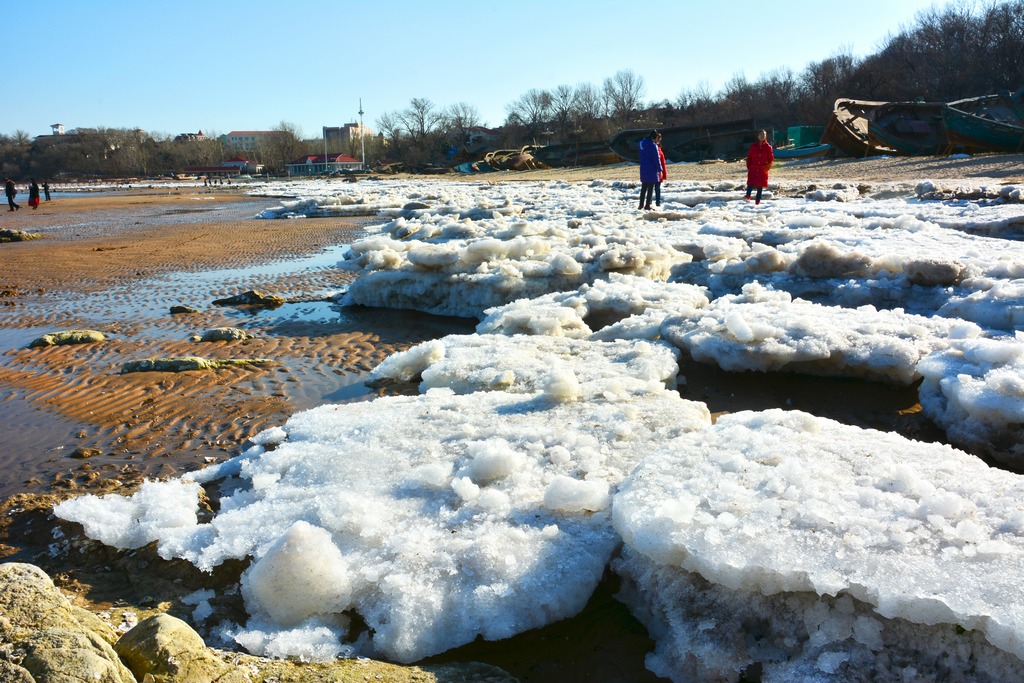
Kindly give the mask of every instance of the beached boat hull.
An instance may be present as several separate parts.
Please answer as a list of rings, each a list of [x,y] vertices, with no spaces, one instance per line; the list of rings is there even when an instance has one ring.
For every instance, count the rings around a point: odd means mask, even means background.
[[[945,103],[941,102],[888,102],[875,107],[868,115],[868,141],[877,148],[891,148],[895,154],[906,156],[920,156],[946,154],[951,150],[943,120],[942,113]]]
[[[786,160],[816,158],[826,156],[831,153],[834,149],[833,145],[829,143],[812,143],[793,147],[776,147],[774,150],[774,155],[777,160],[781,159]]]
[[[877,155],[890,155],[897,154],[896,150],[885,146],[880,147],[870,140],[868,133],[869,116],[878,107],[887,103],[879,101],[870,101],[841,98],[835,101],[833,112],[820,141],[831,143],[841,152],[847,156],[858,158]]]
[[[620,161],[619,156],[612,151],[607,142],[602,140],[589,142],[569,143],[540,147],[533,149],[533,156],[539,161],[551,167],[563,167],[596,166],[612,164]]]
[[[673,162],[697,162],[714,159],[731,160],[745,158],[750,146],[757,138],[757,133],[763,129],[769,130],[769,138],[773,130],[757,125],[752,118],[715,124],[674,127],[660,129],[662,136],[662,148],[667,160]],[[639,161],[638,143],[649,134],[650,129],[631,129],[617,132],[607,144],[622,159],[635,162]]]
[[[1007,91],[990,95],[951,102],[943,108],[942,114],[948,137],[951,143],[960,145],[972,151],[1005,152],[1024,152],[1024,88],[1012,94]]]

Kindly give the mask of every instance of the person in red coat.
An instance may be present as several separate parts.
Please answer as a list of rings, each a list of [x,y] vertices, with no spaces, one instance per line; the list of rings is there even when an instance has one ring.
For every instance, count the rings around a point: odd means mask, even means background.
[[[774,152],[771,144],[767,142],[767,132],[761,129],[758,133],[758,139],[750,148],[746,161],[747,181],[745,200],[750,200],[752,190],[756,188],[756,204],[760,203],[763,190],[768,184],[768,174],[773,164],[774,158]]]
[[[657,146],[660,159],[660,172],[659,179],[655,186],[655,202],[656,206],[661,206],[661,184],[667,180],[667,170],[666,159],[661,144],[662,140],[662,136],[659,132],[655,140]]]

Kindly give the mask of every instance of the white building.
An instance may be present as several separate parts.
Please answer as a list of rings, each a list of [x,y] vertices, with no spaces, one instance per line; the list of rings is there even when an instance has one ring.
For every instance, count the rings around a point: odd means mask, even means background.
[[[249,152],[255,150],[259,145],[275,136],[285,134],[280,131],[233,131],[225,135],[221,136],[221,140],[224,145]]]

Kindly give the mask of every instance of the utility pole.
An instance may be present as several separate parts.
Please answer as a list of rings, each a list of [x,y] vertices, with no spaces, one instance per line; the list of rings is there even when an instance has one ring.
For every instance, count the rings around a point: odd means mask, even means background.
[[[365,152],[365,144],[364,140],[365,136],[365,131],[363,127],[363,115],[364,113],[361,102],[361,98],[359,98],[359,105],[360,127],[360,133],[362,156],[362,170],[366,171]]]
[[[327,144],[327,140],[326,127],[322,125],[322,131],[324,147],[324,163],[325,169],[324,174],[328,176],[328,167]]]

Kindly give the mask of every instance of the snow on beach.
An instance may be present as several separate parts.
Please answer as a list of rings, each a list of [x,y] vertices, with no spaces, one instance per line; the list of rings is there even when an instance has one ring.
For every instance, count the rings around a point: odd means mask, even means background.
[[[244,624],[220,622],[212,632],[260,654],[321,659],[356,653],[412,662],[481,637],[499,639],[578,612],[609,564],[625,579],[624,598],[658,643],[647,665],[675,681],[708,675],[733,680],[757,663],[765,680],[859,680],[867,669],[882,677],[1003,679],[1024,667],[1024,626],[1015,590],[1024,553],[1024,478],[988,466],[956,446],[1020,467],[1024,396],[1024,337],[1014,333],[1024,314],[1024,208],[1019,187],[967,191],[936,183],[860,188],[843,184],[753,206],[739,200],[736,183],[671,183],[661,212],[637,213],[635,183],[553,181],[492,184],[429,179],[331,184],[312,181],[260,186],[260,194],[295,197],[261,212],[262,219],[359,214],[380,216],[382,223],[353,245],[339,266],[360,273],[340,302],[478,318],[477,335],[446,337],[391,356],[374,371],[373,380],[419,381],[421,395],[315,408],[253,438],[255,445],[233,461],[167,482],[149,482],[134,497],[80,497],[57,506],[57,516],[82,523],[90,536],[123,549],[156,541],[162,557],[182,557],[207,570],[230,558],[253,558],[240,586],[251,618]],[[950,446],[922,443],[795,412],[736,413],[712,424],[707,408],[674,392],[681,356],[734,371],[795,372],[858,377],[904,385],[920,380],[921,406],[947,433]],[[197,519],[200,483],[221,482],[220,510],[208,523]],[[349,633],[354,612],[370,629]]]

